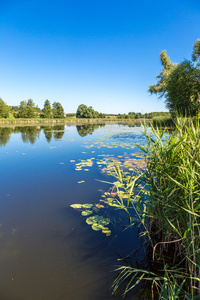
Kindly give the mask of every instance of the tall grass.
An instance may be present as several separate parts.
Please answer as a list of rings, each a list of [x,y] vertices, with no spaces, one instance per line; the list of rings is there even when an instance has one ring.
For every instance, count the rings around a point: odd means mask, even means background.
[[[137,220],[152,252],[152,262],[155,269],[149,270],[136,269],[130,266],[120,266],[118,269],[118,274],[113,284],[113,292],[116,292],[121,284],[126,282],[125,294],[143,281],[152,281],[152,300],[155,294],[157,294],[158,299],[200,299],[200,130],[199,121],[183,120],[177,118],[175,131],[169,134],[168,130],[161,131],[157,128],[151,127],[151,129],[144,127],[143,134],[146,138],[146,144],[139,147],[146,157],[147,167],[134,177],[126,179],[127,175],[117,168],[114,175],[122,185],[116,189],[120,197],[121,208],[126,210],[130,216],[133,208],[136,213]],[[144,183],[143,187],[139,192],[137,187],[140,182]],[[123,199],[122,190],[125,190],[126,198]],[[135,218],[130,217],[130,222],[135,221]]]
[[[154,117],[153,117],[152,121],[154,126],[165,127],[174,127],[174,125],[173,118],[170,116],[156,116]]]

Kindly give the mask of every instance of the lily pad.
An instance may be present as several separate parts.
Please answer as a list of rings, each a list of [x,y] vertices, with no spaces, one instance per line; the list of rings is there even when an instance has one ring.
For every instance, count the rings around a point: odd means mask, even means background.
[[[102,233],[105,233],[107,235],[105,236],[110,236],[111,235],[111,231],[108,229],[110,228],[104,227],[103,226]]]
[[[92,208],[93,206],[93,204],[87,203],[86,204],[82,204],[82,207],[85,208]]]
[[[80,204],[73,204],[69,206],[73,207],[71,208],[77,209],[82,208],[82,205]]]
[[[84,210],[83,212],[82,210],[82,215],[85,216],[91,215],[93,212],[92,210]]]
[[[92,229],[96,231],[102,230],[104,228],[103,225],[95,223],[93,224],[92,225]]]

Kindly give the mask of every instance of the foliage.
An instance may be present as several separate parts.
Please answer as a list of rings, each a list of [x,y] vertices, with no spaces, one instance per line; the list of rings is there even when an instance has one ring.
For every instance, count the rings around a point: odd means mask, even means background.
[[[167,116],[170,114],[167,112],[155,112],[145,113],[143,114],[139,112],[138,113],[134,112],[130,112],[127,114],[118,114],[117,118],[120,119],[139,119],[143,118],[146,119],[151,119],[156,116]]]
[[[196,61],[199,66],[200,64],[200,39],[196,39],[198,40],[194,43],[193,48],[192,59],[195,63]]]
[[[51,119],[53,116],[51,105],[49,100],[47,99],[44,104],[44,108],[42,109],[42,113],[40,115],[41,118],[47,118]]]
[[[86,105],[82,104],[80,105],[79,105],[76,113],[76,117],[79,118],[105,118],[105,114],[100,113],[94,110],[91,106],[87,107]]]
[[[199,99],[200,91],[200,69],[195,67],[193,63],[185,60],[177,66],[168,78],[166,85],[166,89],[167,91],[166,96],[166,100],[165,102],[168,109],[172,112],[176,112],[180,115],[185,116],[195,116],[198,112],[200,105]]]
[[[110,236],[111,232],[109,228],[104,226],[109,224],[111,219],[107,218],[102,217],[104,216],[93,214],[98,212],[100,207],[105,207],[99,204],[95,205],[87,203],[85,204],[74,204],[70,205],[72,208],[77,209],[82,209],[82,216],[86,216],[93,215],[86,219],[86,223],[89,225],[91,225],[91,228],[95,231],[103,231],[101,232],[107,235],[105,236]]]
[[[157,94],[161,97],[165,96],[166,107],[173,113],[178,112],[179,115],[186,116],[193,116],[198,115],[199,106],[200,98],[200,66],[199,62],[200,52],[200,40],[197,40],[194,45],[193,50],[192,56],[192,60],[190,61],[185,60],[179,64],[173,64],[170,60],[166,53],[166,51],[162,51],[160,56],[161,62],[164,67],[161,72],[157,77],[158,81],[157,84],[149,86],[149,92],[152,94]]]
[[[9,116],[10,108],[0,97],[0,118],[8,118]]]
[[[147,138],[147,143],[143,146],[137,146],[142,150],[146,157],[147,167],[130,179],[129,174],[122,172],[118,167],[115,171],[114,176],[121,183],[120,188],[117,192],[118,196],[110,202],[119,209],[125,210],[128,214],[130,218],[130,226],[134,223],[139,223],[142,237],[146,237],[149,246],[152,250],[152,255],[153,265],[157,265],[156,272],[123,266],[118,269],[119,272],[113,285],[113,291],[116,292],[121,284],[126,282],[125,294],[143,281],[152,281],[153,293],[159,292],[159,299],[185,299],[186,294],[188,299],[195,299],[199,297],[200,293],[199,277],[200,271],[200,255],[199,251],[200,243],[199,239],[200,229],[200,216],[199,212],[200,192],[200,145],[199,141],[200,137],[200,130],[199,121],[184,120],[176,119],[176,130],[170,134],[166,131],[161,131],[152,127],[150,131],[144,127],[143,135]],[[140,182],[143,182],[143,186],[139,193],[138,189]],[[135,218],[131,217],[133,209],[135,212]]]
[[[34,103],[32,99],[28,99],[28,101],[21,101],[19,107],[18,114],[16,114],[16,117],[21,118],[32,118],[36,117],[36,113],[37,111]]]
[[[52,106],[53,107],[52,111],[53,115],[53,118],[64,118],[64,110],[62,106],[59,102],[54,102]]]
[[[167,80],[170,74],[172,73],[176,66],[176,64],[172,63],[167,55],[166,50],[162,50],[164,51],[161,51],[160,56],[161,64],[162,64],[164,68],[162,69],[160,74],[156,77],[158,80],[157,84],[149,86],[149,90],[151,94],[159,94],[161,98],[165,94],[166,90],[166,86]]]
[[[152,122],[153,126],[169,127],[174,127],[174,123],[172,117],[170,116],[154,116]]]

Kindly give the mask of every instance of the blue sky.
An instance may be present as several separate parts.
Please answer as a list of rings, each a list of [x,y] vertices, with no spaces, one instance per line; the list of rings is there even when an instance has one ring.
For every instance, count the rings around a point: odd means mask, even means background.
[[[161,67],[159,56],[161,50],[166,50],[172,61],[178,63],[184,59],[190,59],[194,43],[200,36],[200,0],[141,1],[127,0],[47,0],[0,0],[0,97],[9,105],[19,105],[20,101],[31,98],[42,109],[45,100],[49,99],[51,103],[58,100],[63,106],[66,113],[76,112],[78,105],[83,103],[101,112],[110,113],[127,113],[131,111],[139,112],[166,111],[164,100],[159,100],[157,96],[151,96],[148,92],[148,86],[155,83]]]

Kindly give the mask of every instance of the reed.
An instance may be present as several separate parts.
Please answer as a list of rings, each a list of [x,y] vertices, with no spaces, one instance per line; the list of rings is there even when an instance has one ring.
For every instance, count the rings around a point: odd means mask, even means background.
[[[118,203],[122,207],[117,207],[127,211],[130,217],[130,226],[136,223],[140,225],[140,234],[144,236],[148,245],[151,249],[152,257],[152,264],[157,268],[153,270],[136,269],[130,266],[120,266],[118,269],[118,274],[113,284],[113,290],[114,294],[118,290],[122,283],[126,284],[124,295],[135,288],[139,283],[146,281],[151,281],[152,285],[152,300],[156,294],[158,299],[200,299],[200,293],[200,177],[200,128],[198,120],[184,119],[176,118],[175,123],[176,129],[171,133],[166,130],[160,130],[152,126],[149,130],[145,125],[143,129],[143,134],[146,138],[146,143],[142,146],[138,146],[145,156],[147,167],[130,178],[130,175],[116,168],[113,174],[121,184],[117,188],[117,192],[120,196]],[[142,188],[138,189],[142,182]],[[131,216],[134,209],[134,217]],[[125,194],[126,198],[122,199]]]

